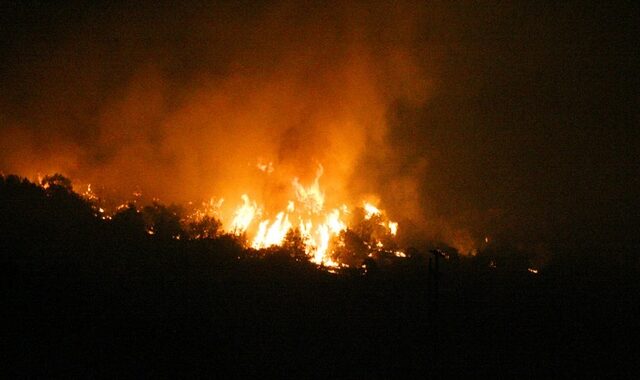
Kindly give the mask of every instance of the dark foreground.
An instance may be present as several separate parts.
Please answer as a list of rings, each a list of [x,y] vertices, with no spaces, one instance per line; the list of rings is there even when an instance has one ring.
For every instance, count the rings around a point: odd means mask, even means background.
[[[180,273],[120,278],[83,277],[67,267],[63,274],[19,273],[4,277],[3,306],[5,317],[3,339],[10,376],[46,376],[98,377],[115,375],[136,377],[196,374],[234,376],[262,376],[268,372],[283,377],[313,376],[350,377],[380,376],[465,375],[497,374],[570,376],[607,373],[632,377],[638,370],[638,345],[634,335],[639,331],[637,289],[616,281],[567,284],[540,277],[483,273],[470,278],[444,278],[437,306],[423,278],[319,277],[307,279],[293,275],[246,272],[247,278],[221,281],[199,274]]]
[[[230,238],[179,240],[146,236],[135,210],[126,211],[119,221],[103,222],[91,207],[67,189],[51,187],[46,191],[27,182],[9,178],[0,182],[0,234],[3,376],[9,378],[36,377],[166,377],[198,375],[209,377],[266,377],[269,373],[281,378],[327,378],[497,376],[567,377],[608,375],[635,378],[639,372],[640,301],[638,267],[585,267],[579,259],[552,262],[536,276],[518,267],[490,268],[479,258],[443,262],[437,298],[424,261],[411,259],[364,274],[358,271],[332,275],[281,250],[266,254],[247,251]],[[632,254],[626,262],[638,263]]]

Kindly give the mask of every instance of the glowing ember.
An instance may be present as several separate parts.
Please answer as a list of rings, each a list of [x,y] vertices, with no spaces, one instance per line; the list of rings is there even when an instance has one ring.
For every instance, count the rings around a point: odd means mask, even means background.
[[[259,170],[265,173],[269,174],[273,172],[274,170],[272,162],[265,163],[261,161],[259,161],[256,166]]]
[[[98,199],[98,198],[91,188],[91,184],[89,184],[87,185],[87,189],[84,193],[80,194],[86,199],[90,201],[94,201]],[[100,211],[103,212],[105,211]]]
[[[395,251],[394,254],[397,257],[405,258],[407,257],[406,254],[402,251]]]

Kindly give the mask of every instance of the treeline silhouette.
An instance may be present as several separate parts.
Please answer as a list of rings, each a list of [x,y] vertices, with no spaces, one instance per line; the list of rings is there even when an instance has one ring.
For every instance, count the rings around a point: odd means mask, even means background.
[[[226,261],[242,264],[248,260],[259,260],[265,262],[280,260],[279,265],[297,265],[296,270],[304,272],[318,267],[307,262],[302,236],[296,228],[289,231],[282,246],[257,251],[249,248],[245,237],[223,232],[220,221],[212,217],[184,218],[185,211],[178,205],[166,205],[156,202],[140,206],[133,202],[120,206],[113,215],[106,217],[96,199],[87,199],[75,192],[69,179],[59,174],[43,177],[39,184],[14,175],[0,176],[0,228],[5,232],[3,241],[10,255],[18,255],[23,258],[38,256],[39,265],[46,265],[50,258],[66,256],[87,260],[84,264],[91,266],[99,260],[106,260],[99,267],[102,272],[111,267],[104,265],[109,262],[123,270],[132,270],[136,265],[122,265],[123,260],[147,258],[157,262],[159,255],[150,253],[180,250],[184,258],[206,254],[209,270]],[[356,208],[354,217],[355,223],[337,237],[332,259],[347,264],[354,269],[351,274],[365,274],[358,269],[367,262],[370,276],[381,264],[388,273],[400,272],[404,275],[424,276],[427,269],[428,248],[406,250],[409,259],[398,259],[392,253],[399,248],[386,228],[382,227],[383,221],[379,215],[364,218],[364,210]],[[450,266],[466,260],[465,264],[486,267],[489,262],[500,261],[500,268],[525,272],[531,261],[530,254],[524,253],[486,250],[472,260],[459,256],[453,248],[445,247],[453,259]],[[386,248],[382,252],[370,249],[380,240]]]
[[[74,191],[70,180],[59,174],[43,177],[39,184],[14,175],[0,176],[0,227],[5,233],[3,241],[9,255],[22,258],[13,262],[20,262],[29,257],[42,273],[52,274],[64,268],[44,268],[66,258],[76,260],[73,268],[96,275],[102,275],[111,270],[122,272],[138,270],[150,271],[162,271],[163,255],[176,254],[179,261],[205,260],[200,266],[210,272],[220,270],[217,276],[229,277],[236,269],[249,265],[279,272],[288,269],[291,276],[300,276],[307,279],[327,277],[327,273],[317,270],[319,266],[309,263],[300,231],[293,229],[288,232],[282,245],[257,251],[248,247],[246,236],[223,232],[220,220],[206,215],[195,218],[186,218],[184,209],[177,205],[164,205],[156,201],[141,206],[131,202],[119,206],[113,215],[106,216],[97,199],[87,199]],[[340,234],[332,259],[348,264],[354,269],[341,271],[347,275],[364,275],[360,265],[368,263],[367,275],[379,273],[376,262],[384,263],[387,273],[401,272],[408,274],[423,276],[427,268],[425,254],[419,254],[415,249],[409,250],[410,260],[399,260],[391,253],[398,248],[388,231],[383,228],[380,216],[364,218],[363,210],[355,209],[361,214],[356,224]],[[376,241],[383,241],[388,249],[383,252],[374,251],[375,260],[368,255]],[[174,271],[176,266],[167,266],[168,270]]]
[[[438,298],[433,294],[429,247],[407,249],[406,260],[363,259],[363,235],[379,233],[364,223],[345,232],[344,257],[356,267],[335,276],[305,259],[300,235],[291,230],[283,246],[263,251],[248,250],[240,237],[224,233],[215,218],[185,219],[179,206],[154,203],[142,206],[131,203],[107,219],[97,205],[74,192],[70,180],[56,173],[37,184],[14,175],[0,176],[0,245],[3,288],[3,343],[8,377],[158,377],[200,375],[211,377],[262,377],[270,373],[280,377],[423,377],[427,375],[535,375],[572,376],[585,373],[634,374],[638,344],[632,333],[640,328],[637,270],[597,272],[570,269],[581,265],[553,257],[538,275],[527,270],[537,258],[525,251],[495,248],[467,258],[444,246],[449,260],[442,260]],[[364,261],[367,270],[358,267]]]
[[[44,276],[57,276],[59,271],[72,271],[93,276],[114,275],[129,276],[138,271],[148,276],[158,275],[162,272],[174,271],[185,265],[191,265],[190,271],[206,270],[212,275],[226,276],[249,261],[260,261],[262,265],[268,266],[279,260],[278,265],[295,265],[298,272],[315,272],[315,266],[299,259],[301,242],[295,243],[296,236],[291,236],[283,248],[272,248],[267,256],[245,247],[241,236],[223,233],[219,221],[209,216],[191,220],[184,220],[180,206],[166,205],[155,202],[139,208],[133,202],[121,207],[111,217],[105,217],[97,205],[73,191],[70,180],[59,174],[44,177],[40,185],[14,175],[0,176],[0,229],[4,232],[2,241],[5,261],[8,265],[30,265],[18,269],[35,271]],[[66,260],[74,260],[72,265],[64,265]],[[312,275],[305,273],[304,277]]]

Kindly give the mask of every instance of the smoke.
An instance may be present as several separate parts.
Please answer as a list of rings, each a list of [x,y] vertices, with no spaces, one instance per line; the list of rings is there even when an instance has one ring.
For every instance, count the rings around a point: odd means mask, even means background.
[[[355,203],[376,197],[392,217],[414,228],[405,234],[408,240],[422,238],[446,240],[468,251],[470,239],[451,227],[430,208],[423,186],[430,160],[410,142],[420,136],[418,121],[409,117],[427,104],[436,84],[437,58],[429,59],[430,45],[425,39],[426,10],[422,2],[357,3],[340,1],[315,3],[283,2],[277,4],[173,7],[161,5],[125,7],[42,9],[20,8],[12,11],[26,23],[27,34],[16,32],[8,41],[8,57],[1,63],[9,76],[0,97],[0,169],[32,177],[37,173],[60,172],[81,181],[128,194],[138,190],[167,202],[182,202],[215,196],[224,198],[229,206],[238,204],[243,192],[269,207],[283,207],[294,177],[309,185],[322,165],[321,185],[330,204]],[[270,163],[275,170],[264,174],[255,165]],[[453,240],[465,241],[465,247]]]

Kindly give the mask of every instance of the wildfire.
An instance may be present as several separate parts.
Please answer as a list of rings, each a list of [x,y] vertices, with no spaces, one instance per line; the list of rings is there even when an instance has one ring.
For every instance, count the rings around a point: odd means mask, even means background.
[[[388,223],[388,227],[391,234],[395,236],[397,234],[398,224],[399,223],[395,222],[389,221]]]
[[[87,186],[87,190],[83,193],[81,194],[84,198],[89,200],[92,201],[97,200],[98,198],[91,188],[91,184],[88,184]],[[100,212],[103,213],[104,211],[103,212],[102,208]]]
[[[323,168],[320,164],[315,179],[312,185],[306,188],[299,183],[298,178],[294,178],[292,183],[295,190],[297,199],[306,207],[306,209],[312,213],[319,213],[323,209],[324,201],[324,193],[320,189],[319,180],[323,173]]]
[[[223,208],[224,198],[212,198],[200,204],[188,202],[188,210],[182,217],[182,222],[187,225],[215,219],[221,222],[219,233],[229,233],[236,236],[245,242],[246,246],[258,250],[274,247],[294,247],[299,250],[312,262],[319,265],[336,268],[362,264],[356,260],[383,254],[398,257],[406,257],[403,251],[399,250],[394,240],[398,232],[398,223],[387,219],[384,211],[372,202],[362,202],[357,212],[344,204],[328,207],[320,182],[325,169],[319,165],[314,178],[310,183],[304,185],[296,176],[290,183],[289,193],[291,199],[283,203],[282,208],[278,210],[270,210],[257,202],[255,198],[246,193],[240,195],[240,203],[234,208]],[[122,212],[135,204],[143,204],[141,192],[134,193],[135,200],[123,203],[115,207],[108,207],[93,191],[89,184],[86,191],[80,195],[96,204],[96,213],[103,219],[111,219],[115,213]],[[257,169],[265,175],[270,175],[275,169],[272,163],[258,162]],[[158,235],[152,224],[146,228],[147,235]],[[200,231],[191,236],[212,236]],[[288,244],[295,240],[296,244]]]
[[[289,216],[283,212],[280,212],[272,223],[269,219],[260,222],[258,232],[253,240],[252,247],[256,249],[265,248],[275,245],[281,245],[288,231],[291,229],[292,225],[289,220]]]
[[[246,194],[241,195],[242,204],[235,209],[234,216],[229,226],[231,232],[237,235],[247,235],[251,248],[260,249],[284,245],[290,231],[298,234],[304,246],[305,253],[311,261],[317,264],[332,267],[345,266],[332,258],[332,251],[336,245],[344,246],[344,242],[336,242],[348,228],[347,218],[351,212],[346,205],[325,210],[325,195],[320,186],[320,179],[323,173],[323,167],[319,166],[314,179],[310,185],[306,186],[301,183],[298,178],[294,178],[291,183],[294,199],[288,201],[286,207],[276,213],[274,217],[270,217],[264,212],[264,208],[260,206]],[[396,236],[398,228],[398,222],[383,220],[383,212],[373,204],[366,202],[363,205],[365,221],[368,221],[375,217],[378,224],[391,236]],[[378,240],[373,243],[377,252],[385,249],[383,242]],[[393,254],[398,257],[403,257],[395,252]]]
[[[243,201],[243,205],[236,210],[234,218],[231,225],[231,231],[237,234],[240,234],[245,232],[256,215],[256,214],[260,214],[260,210],[255,202],[251,202],[248,195],[244,194],[240,197]]]
[[[378,208],[371,204],[365,201],[364,205],[365,215],[365,219],[369,220],[370,219],[374,216],[382,214]]]

